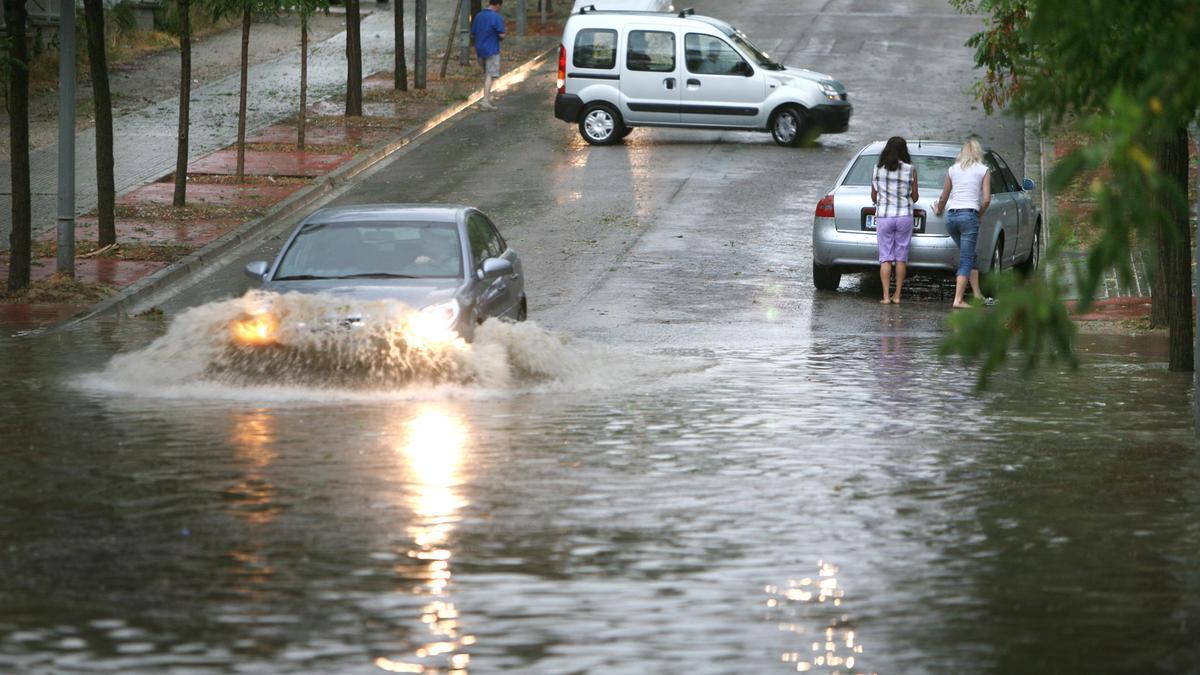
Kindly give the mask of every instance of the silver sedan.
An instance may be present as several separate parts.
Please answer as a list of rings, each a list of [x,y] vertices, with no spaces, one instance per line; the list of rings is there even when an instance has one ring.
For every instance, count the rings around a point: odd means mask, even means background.
[[[870,193],[872,171],[885,144],[881,141],[865,146],[841,171],[829,193],[818,202],[813,223],[813,281],[818,290],[833,290],[838,287],[843,273],[871,271],[877,273],[879,268],[873,206]],[[985,148],[984,160],[990,170],[992,201],[982,218],[976,253],[982,271],[986,273],[1015,267],[1023,271],[1031,271],[1039,267],[1043,241],[1042,215],[1029,195],[1035,184],[1027,178],[1019,182],[1005,161],[993,149]],[[946,231],[943,218],[934,214],[932,205],[941,192],[948,168],[952,165],[960,147],[957,143],[921,141],[908,141],[908,148],[917,171],[920,201],[914,204],[914,234],[909,249],[908,270],[953,273],[958,267],[959,250]]]
[[[528,313],[520,259],[485,214],[468,206],[418,205],[365,205],[322,209],[309,216],[291,234],[272,265],[260,260],[247,265],[246,274],[262,284],[263,290],[284,293],[325,294],[359,300],[392,300],[401,302],[450,328],[466,340],[472,339],[476,325],[492,317],[523,321]]]

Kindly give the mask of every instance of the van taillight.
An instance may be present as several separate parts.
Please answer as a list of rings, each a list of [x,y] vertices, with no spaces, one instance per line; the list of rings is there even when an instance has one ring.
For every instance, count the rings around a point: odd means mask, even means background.
[[[565,45],[560,45],[560,49],[558,62],[557,85],[558,94],[565,94],[566,64],[566,52]]]
[[[830,194],[819,201],[816,208],[815,216],[821,218],[835,218],[834,200],[834,196]]]

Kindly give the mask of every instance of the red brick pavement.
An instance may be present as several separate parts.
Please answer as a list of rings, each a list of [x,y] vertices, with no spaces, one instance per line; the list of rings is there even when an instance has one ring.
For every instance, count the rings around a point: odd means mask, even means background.
[[[235,185],[194,183],[189,185],[187,191],[189,203],[255,208],[263,208],[282,200],[289,195],[306,186],[301,184],[291,185]],[[173,199],[173,183],[152,183],[124,195],[117,202],[121,204],[170,205]]]
[[[318,146],[314,149],[319,150],[321,145],[371,145],[391,136],[394,132],[390,130],[356,127],[310,127],[306,129],[306,146]],[[264,129],[246,141],[249,143],[296,144],[298,133],[296,127],[291,125],[277,125]]]
[[[353,155],[292,151],[246,151],[245,156],[244,171],[246,175],[286,177],[315,177],[325,175],[353,158]],[[234,175],[236,171],[237,154],[235,150],[221,150],[204,156],[193,161],[188,167],[189,175]]]

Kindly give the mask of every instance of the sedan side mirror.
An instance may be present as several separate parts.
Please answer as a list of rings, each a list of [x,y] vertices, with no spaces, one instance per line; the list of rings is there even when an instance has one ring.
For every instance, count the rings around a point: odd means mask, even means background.
[[[1035,182],[1031,179],[1025,177],[1022,182],[1022,187],[1024,191],[1031,191],[1035,190],[1036,186]]]
[[[511,275],[515,270],[510,260],[502,258],[488,258],[483,263],[478,273],[480,280],[494,279],[503,276]]]
[[[262,282],[264,279],[269,269],[268,263],[264,261],[255,261],[247,264],[244,270],[244,272],[247,276],[256,281]]]

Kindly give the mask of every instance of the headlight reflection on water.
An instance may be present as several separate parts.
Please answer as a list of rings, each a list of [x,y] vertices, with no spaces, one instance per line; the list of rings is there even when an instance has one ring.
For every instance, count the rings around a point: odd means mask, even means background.
[[[445,672],[466,675],[470,656],[464,649],[475,643],[474,636],[462,635],[460,614],[448,595],[452,575],[450,537],[458,521],[458,513],[467,503],[456,490],[462,481],[461,469],[471,435],[464,420],[449,404],[429,404],[422,407],[404,423],[396,449],[408,487],[407,501],[415,521],[405,529],[413,544],[406,556],[421,562],[415,572],[410,565],[399,565],[396,572],[420,582],[408,590],[419,595],[430,596],[430,601],[422,606],[420,620],[430,631],[432,639],[416,648],[412,655],[416,660],[445,659],[441,665],[449,667],[448,671],[424,663],[380,657],[373,664],[382,671],[408,673]]]

